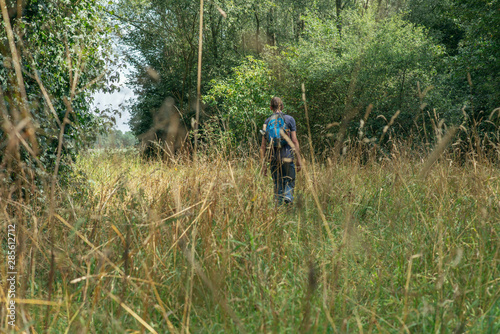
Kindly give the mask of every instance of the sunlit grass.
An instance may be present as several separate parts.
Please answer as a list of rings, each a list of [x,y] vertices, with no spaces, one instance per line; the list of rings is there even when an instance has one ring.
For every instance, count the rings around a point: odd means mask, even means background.
[[[444,161],[433,166],[425,180],[419,176],[423,163],[396,157],[363,165],[346,159],[339,163],[309,166],[313,188],[309,187],[302,172],[298,177],[295,206],[287,209],[273,207],[272,181],[259,175],[259,162],[251,158],[229,161],[214,157],[201,157],[196,164],[142,160],[136,153],[95,152],[81,155],[76,164],[73,181],[58,194],[54,224],[55,271],[52,300],[58,303],[45,319],[45,306],[30,306],[27,310],[37,332],[48,326],[51,333],[78,332],[113,333],[137,330],[164,332],[364,332],[446,332],[496,333],[500,328],[499,232],[500,210],[500,184],[498,169],[481,165],[471,168]],[[50,264],[49,232],[46,225],[36,235],[32,234],[34,282],[28,283],[27,298],[46,301]],[[332,234],[329,238],[310,191],[316,192]],[[43,217],[44,212],[31,212],[32,217]]]

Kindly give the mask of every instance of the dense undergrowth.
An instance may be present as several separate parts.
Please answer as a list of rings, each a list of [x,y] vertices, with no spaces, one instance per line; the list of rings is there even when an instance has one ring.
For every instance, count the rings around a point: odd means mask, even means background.
[[[2,202],[2,222],[16,222],[22,229],[21,287],[18,328],[29,332],[74,333],[175,332],[179,333],[270,332],[339,333],[343,332],[496,333],[500,330],[500,284],[499,259],[500,184],[498,168],[478,163],[462,166],[444,158],[432,168],[427,177],[419,177],[423,162],[398,155],[364,164],[348,158],[336,164],[309,164],[306,172],[299,173],[294,207],[274,208],[271,181],[260,174],[258,161],[253,158],[228,160],[220,158],[199,158],[197,162],[144,161],[134,152],[90,152],[80,156],[75,166],[72,184],[57,191],[53,204],[54,216],[49,220],[49,206],[39,198],[28,205]],[[22,214],[10,215],[12,208],[20,206]],[[2,313],[1,327],[6,329],[5,317]],[[2,266],[2,282],[6,275]]]

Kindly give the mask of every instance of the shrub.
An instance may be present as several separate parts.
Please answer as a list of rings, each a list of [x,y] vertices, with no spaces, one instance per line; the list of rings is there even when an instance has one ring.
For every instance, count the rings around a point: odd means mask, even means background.
[[[255,135],[265,119],[271,112],[269,108],[270,102],[274,92],[273,84],[275,80],[267,63],[252,57],[247,57],[242,64],[235,68],[231,76],[226,79],[213,80],[209,91],[204,97],[204,101],[208,106],[212,113],[218,114],[221,121],[222,130],[228,131],[235,143],[239,143]]]

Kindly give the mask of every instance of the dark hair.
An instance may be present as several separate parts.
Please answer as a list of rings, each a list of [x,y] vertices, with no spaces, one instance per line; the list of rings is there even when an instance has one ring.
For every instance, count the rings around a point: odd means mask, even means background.
[[[278,97],[273,97],[271,100],[271,107],[273,110],[274,111],[279,111],[283,110],[283,104],[282,100]]]

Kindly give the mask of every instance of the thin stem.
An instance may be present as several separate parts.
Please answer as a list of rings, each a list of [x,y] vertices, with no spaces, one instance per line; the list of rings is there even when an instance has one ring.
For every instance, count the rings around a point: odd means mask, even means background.
[[[198,146],[198,138],[199,116],[200,111],[201,93],[201,77],[202,55],[203,33],[203,0],[200,0],[200,13],[199,36],[198,59],[197,87],[197,92],[196,115],[195,129],[194,136],[195,134],[194,152],[194,159],[196,159],[197,150]]]

